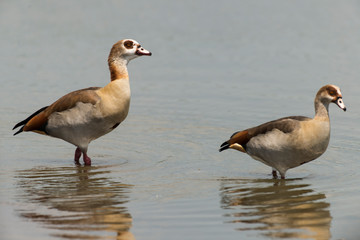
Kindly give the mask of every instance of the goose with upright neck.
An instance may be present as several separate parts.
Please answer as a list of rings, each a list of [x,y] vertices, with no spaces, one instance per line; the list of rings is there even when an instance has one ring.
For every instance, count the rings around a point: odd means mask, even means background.
[[[87,153],[89,143],[94,140],[110,132],[118,126],[127,117],[130,104],[130,86],[127,65],[131,60],[141,56],[151,56],[151,52],[145,49],[136,41],[132,39],[123,39],[114,44],[110,52],[108,59],[111,81],[105,87],[92,87],[79,90],[69,93],[59,99],[50,105],[42,108],[14,126],[13,130],[21,126],[21,128],[14,135],[18,134],[25,131],[30,131],[62,139],[76,146],[74,160],[76,164],[80,164],[79,160],[82,154],[85,165],[91,165],[91,160]]]
[[[330,133],[329,104],[333,102],[346,112],[346,108],[343,102],[340,88],[334,85],[327,85],[320,88],[316,95],[314,102],[315,108],[315,114],[314,118],[310,118],[301,116],[291,116],[268,122],[252,128],[236,132],[225,142],[220,147],[219,152],[228,149],[235,149],[249,155],[253,158],[273,168],[272,174],[274,178],[277,178],[277,170],[280,174],[283,180],[287,170],[311,161],[319,157],[325,152],[329,143]]]

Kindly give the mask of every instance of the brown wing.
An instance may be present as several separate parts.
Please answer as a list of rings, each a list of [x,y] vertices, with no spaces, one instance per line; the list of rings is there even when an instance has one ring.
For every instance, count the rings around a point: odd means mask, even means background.
[[[22,125],[24,125],[19,131],[14,134],[15,135],[23,131],[34,131],[42,134],[46,134],[45,128],[49,117],[52,113],[57,112],[61,112],[72,108],[79,102],[95,104],[101,98],[96,94],[95,90],[100,89],[98,86],[79,90],[70,93],[62,97],[55,102],[51,105],[47,107],[40,109],[29,117],[15,125],[14,129]]]
[[[289,133],[293,131],[299,127],[299,121],[304,121],[311,120],[311,118],[300,116],[291,116],[268,122],[258,126],[234,133],[230,138],[230,139],[222,144],[219,151],[223,151],[223,150],[227,149],[234,144],[240,145],[240,149],[237,149],[241,151],[241,147],[246,152],[246,145],[250,140],[252,138],[256,136],[261,134],[265,134],[275,129],[277,129],[285,133]]]
[[[311,120],[311,118],[300,116],[289,116],[291,117],[286,117],[272,121],[263,124],[256,127],[251,128],[246,130],[249,132],[250,138],[256,136],[260,134],[264,134],[275,129],[277,129],[285,133],[289,133],[293,131],[297,128],[299,127],[299,121],[304,121]]]

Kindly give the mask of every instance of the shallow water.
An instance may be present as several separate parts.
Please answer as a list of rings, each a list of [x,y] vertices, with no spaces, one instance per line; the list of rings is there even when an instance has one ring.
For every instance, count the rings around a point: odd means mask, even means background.
[[[221,4],[207,1],[82,1],[32,2],[16,0],[0,2],[1,59],[0,148],[0,239],[256,239],[359,239],[360,234],[359,139],[359,111],[360,17],[360,3],[353,1],[226,1]],[[106,60],[111,45],[121,38],[135,38],[154,55],[137,59],[129,64],[132,97],[129,117],[115,131],[91,143],[88,151],[94,163],[92,167],[75,166],[72,159],[75,147],[59,140],[25,132],[13,138],[11,129],[16,123],[69,91],[91,86],[103,86],[110,80]],[[329,83],[340,85],[348,111],[344,113],[334,105],[330,107],[332,134],[327,152],[316,161],[288,171],[286,181],[271,180],[271,169],[236,151],[217,152],[219,145],[235,131],[288,115],[313,116],[313,99],[319,87]]]
[[[16,212],[20,217],[37,222],[47,228],[54,230],[51,235],[66,238],[77,238],[90,239],[95,237],[118,236],[133,236],[129,232],[132,220],[131,216],[124,205],[128,202],[131,185],[123,184],[119,182],[114,182],[103,176],[110,172],[106,168],[96,167],[81,167],[75,168],[71,167],[49,168],[38,168],[22,170],[16,172],[16,185],[18,192],[14,197],[24,200]]]

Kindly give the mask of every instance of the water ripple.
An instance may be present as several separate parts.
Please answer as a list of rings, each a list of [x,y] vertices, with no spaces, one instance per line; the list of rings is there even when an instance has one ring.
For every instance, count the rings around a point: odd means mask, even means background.
[[[129,192],[133,186],[113,181],[105,176],[111,171],[104,167],[80,167],[75,168],[71,167],[47,168],[35,168],[17,171],[16,176],[18,192],[16,198],[21,204],[17,211],[20,216],[38,223],[45,227],[53,230],[52,235],[58,237],[69,239],[124,239],[128,240],[135,239],[130,230],[132,223],[132,218],[125,205],[129,200]]]
[[[234,224],[236,230],[243,231],[256,231],[257,233],[270,238],[325,239],[330,239],[330,226],[332,218],[329,211],[330,204],[326,202],[326,198],[325,194],[314,192],[309,184],[298,183],[298,180],[283,181],[279,180],[257,180],[235,179],[222,179],[220,191],[221,199],[221,207],[226,210],[225,218],[227,223]]]

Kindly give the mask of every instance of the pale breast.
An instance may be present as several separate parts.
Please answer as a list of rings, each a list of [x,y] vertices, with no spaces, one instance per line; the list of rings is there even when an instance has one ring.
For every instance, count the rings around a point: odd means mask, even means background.
[[[131,93],[130,92],[130,88],[128,80],[119,80],[113,81],[103,88],[98,90],[97,93],[101,98],[101,100],[99,108],[104,118],[115,123],[122,122],[127,116],[129,110]]]
[[[310,154],[316,155],[320,155],[326,151],[330,138],[330,121],[324,121],[312,120],[310,121],[301,123],[301,128],[296,140],[301,146],[301,148],[305,150]]]

